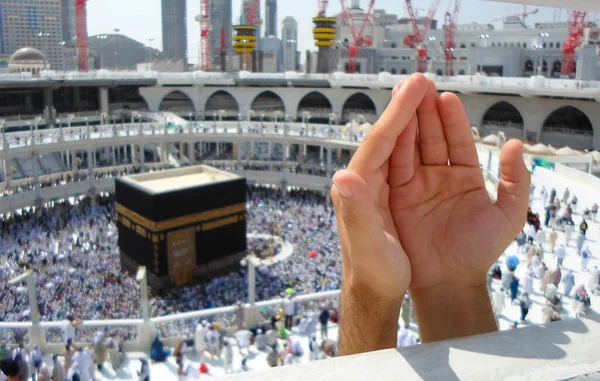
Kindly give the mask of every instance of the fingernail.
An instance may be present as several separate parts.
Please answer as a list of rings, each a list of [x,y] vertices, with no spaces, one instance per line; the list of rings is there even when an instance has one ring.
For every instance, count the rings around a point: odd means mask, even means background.
[[[334,184],[338,190],[338,191],[343,198],[351,198],[353,194],[352,195],[352,191],[348,188],[343,186],[341,186],[334,181]]]
[[[396,85],[393,91],[393,96],[397,95],[398,93],[402,91],[405,86],[407,82],[407,80],[404,80],[402,81]]]

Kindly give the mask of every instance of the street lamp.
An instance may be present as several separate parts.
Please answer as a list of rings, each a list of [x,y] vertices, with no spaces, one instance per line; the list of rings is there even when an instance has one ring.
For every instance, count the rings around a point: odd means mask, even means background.
[[[543,53],[542,49],[546,48],[545,43],[545,39],[549,37],[549,33],[545,32],[538,33],[542,43],[534,45],[534,48],[539,50],[538,65],[537,71],[537,75],[544,75],[543,72]]]
[[[150,63],[152,59],[151,54],[152,56],[152,44],[155,39],[153,38],[149,38],[148,41],[147,52],[148,50],[147,59],[147,71],[151,70],[150,69]]]
[[[481,41],[480,47],[487,47],[487,40],[491,37],[487,34],[481,34],[477,37],[479,37]],[[483,50],[481,50],[480,59],[480,68],[479,72],[483,73]]]
[[[32,270],[26,270],[24,273],[14,278],[8,282],[9,285],[14,286],[20,284],[24,281],[27,284],[28,298],[31,320],[34,327],[40,324],[40,316],[38,308],[37,298],[36,291],[34,275]]]
[[[435,45],[436,37],[431,37],[428,37],[429,45],[430,45],[430,49],[428,49],[428,52],[431,51],[431,57],[432,55],[433,57],[433,53],[435,50]],[[428,72],[432,73],[433,71],[433,60],[430,56],[429,61],[428,68]]]
[[[136,281],[140,284],[141,296],[141,300],[142,316],[144,323],[148,323],[150,319],[149,314],[148,286],[147,279],[147,272],[145,266],[139,266],[136,276]]]
[[[250,306],[249,313],[245,314],[248,318],[247,326],[254,326],[257,322],[258,319],[256,307],[256,268],[259,264],[258,259],[254,255],[250,255],[240,261],[240,266],[248,268],[248,302]]]
[[[120,64],[119,53],[119,38],[117,35],[116,46],[115,54],[116,58],[116,71],[120,70],[119,69]],[[112,31],[119,35],[120,29],[116,28]]]

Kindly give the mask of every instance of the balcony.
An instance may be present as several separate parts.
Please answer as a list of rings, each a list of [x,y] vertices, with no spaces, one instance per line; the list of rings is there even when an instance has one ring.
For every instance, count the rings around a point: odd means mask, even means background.
[[[600,359],[594,345],[600,340],[600,317],[596,316],[591,319],[567,320],[546,325],[506,331],[395,350],[389,350],[293,366],[261,370],[231,376],[226,380],[257,380],[266,381],[293,380],[347,381],[372,380],[394,380],[411,381],[415,380],[468,381],[501,380],[600,380]]]

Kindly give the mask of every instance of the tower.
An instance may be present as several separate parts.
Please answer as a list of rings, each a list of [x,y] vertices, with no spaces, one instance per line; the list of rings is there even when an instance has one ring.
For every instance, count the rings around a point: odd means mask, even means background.
[[[186,0],[162,0],[162,23],[163,45],[163,52],[166,57],[171,59],[187,61],[187,35]]]
[[[265,19],[265,37],[273,36],[278,37],[277,24],[277,0],[266,0]]]
[[[297,67],[298,23],[293,17],[289,16],[282,21],[282,33],[283,55],[283,71],[296,71]]]

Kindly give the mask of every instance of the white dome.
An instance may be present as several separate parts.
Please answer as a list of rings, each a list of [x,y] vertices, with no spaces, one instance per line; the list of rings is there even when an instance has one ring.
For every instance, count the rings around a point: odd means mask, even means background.
[[[581,156],[584,154],[571,148],[567,146],[556,151],[555,154],[561,156]]]
[[[12,56],[10,62],[11,64],[26,63],[41,62],[43,63],[46,59],[45,55],[40,51],[34,48],[29,47],[25,47],[16,51]]]
[[[549,147],[540,143],[530,148],[529,152],[531,153],[545,155],[551,155],[555,152]]]
[[[486,144],[492,144],[494,145],[498,143],[499,139],[500,138],[496,135],[492,134],[487,136],[482,139],[482,142]]]

